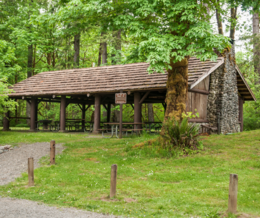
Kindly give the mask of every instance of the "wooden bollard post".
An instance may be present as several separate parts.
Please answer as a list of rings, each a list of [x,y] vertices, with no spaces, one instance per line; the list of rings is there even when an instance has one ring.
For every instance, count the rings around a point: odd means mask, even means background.
[[[237,209],[237,198],[238,182],[238,175],[236,174],[230,174],[229,192],[228,208],[228,212],[232,213],[236,213]]]
[[[55,163],[55,142],[53,139],[50,143],[50,165],[54,165]]]
[[[31,187],[29,186],[34,186],[34,161],[33,157],[29,158],[28,159],[28,186]]]
[[[114,163],[111,167],[111,179],[110,194],[110,198],[112,198],[116,195],[116,191],[117,175],[117,165],[115,164]]]

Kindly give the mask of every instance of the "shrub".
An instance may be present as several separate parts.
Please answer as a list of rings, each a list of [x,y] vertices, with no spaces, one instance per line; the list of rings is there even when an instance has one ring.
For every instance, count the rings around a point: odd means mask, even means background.
[[[181,149],[184,153],[189,153],[189,150],[197,150],[202,146],[198,139],[199,133],[200,125],[193,123],[189,123],[188,121],[188,117],[184,117],[181,121],[177,121],[173,118],[164,123],[164,135],[160,135],[162,136],[164,140],[163,147],[171,152],[173,150],[177,148],[177,149]]]

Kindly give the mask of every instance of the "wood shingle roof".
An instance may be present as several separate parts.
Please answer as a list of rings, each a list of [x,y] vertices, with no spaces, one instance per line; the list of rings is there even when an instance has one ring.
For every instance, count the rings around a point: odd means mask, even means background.
[[[34,96],[67,95],[75,95],[100,93],[104,93],[108,92],[112,93],[121,90],[127,91],[144,90],[166,89],[167,73],[163,74],[154,73],[152,74],[148,74],[147,69],[149,65],[148,63],[136,63],[134,64],[118,65],[89,68],[44,72],[40,73],[16,84],[11,87],[15,92],[9,95],[11,97]],[[188,71],[189,69],[189,78],[188,82],[190,88],[195,86],[201,79],[208,75],[224,62],[222,57],[218,57],[217,61],[210,61],[202,62],[198,59],[190,57]]]

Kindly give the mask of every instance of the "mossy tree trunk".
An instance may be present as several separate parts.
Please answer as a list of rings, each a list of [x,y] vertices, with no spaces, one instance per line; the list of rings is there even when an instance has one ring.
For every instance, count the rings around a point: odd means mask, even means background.
[[[187,111],[186,110],[186,104],[188,89],[188,61],[189,57],[187,57],[182,60],[173,64],[172,61],[170,65],[172,69],[169,69],[168,71],[167,88],[167,92],[165,102],[167,106],[164,119],[164,124],[169,119],[175,118],[177,120],[181,120],[182,118],[182,113]],[[162,128],[161,134],[164,134],[164,128]]]

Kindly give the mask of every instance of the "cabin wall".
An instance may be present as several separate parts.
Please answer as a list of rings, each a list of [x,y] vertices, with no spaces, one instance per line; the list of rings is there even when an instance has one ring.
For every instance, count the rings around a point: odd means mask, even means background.
[[[188,98],[186,110],[187,112],[191,112],[196,113],[195,108],[199,114],[199,118],[197,118],[195,119],[202,120],[206,120],[207,118],[207,106],[208,96],[206,95],[201,94],[192,92],[188,92]],[[196,86],[195,85],[194,89],[198,89],[208,91],[209,89],[209,77],[207,77]]]

